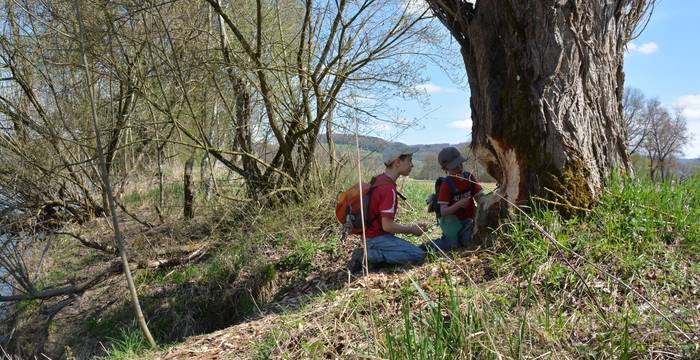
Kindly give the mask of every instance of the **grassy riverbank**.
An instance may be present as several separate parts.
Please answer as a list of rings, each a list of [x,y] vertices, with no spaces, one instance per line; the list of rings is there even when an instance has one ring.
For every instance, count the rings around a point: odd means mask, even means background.
[[[195,220],[183,223],[176,218],[148,229],[128,218],[123,219],[135,264],[144,264],[170,250],[188,254],[202,248],[200,256],[184,264],[164,269],[143,267],[136,270],[136,280],[148,322],[162,349],[148,350],[135,325],[120,275],[91,291],[46,324],[46,349],[81,358],[98,355],[111,359],[188,357],[195,354],[237,358],[315,358],[332,357],[431,358],[594,358],[650,356],[665,354],[689,357],[698,356],[700,261],[700,182],[696,179],[680,183],[659,185],[640,180],[614,179],[595,209],[567,220],[537,203],[528,211],[534,221],[516,213],[495,232],[493,247],[475,252],[456,251],[450,258],[434,255],[423,266],[388,269],[362,277],[349,277],[344,267],[357,238],[341,239],[331,211],[336,188],[328,187],[302,204],[261,211],[213,198],[199,208]],[[47,264],[46,281],[101,266],[106,256],[80,248],[73,238],[60,237],[53,246],[60,249]],[[432,181],[406,181],[399,184],[408,201],[400,206],[400,222],[432,222],[432,214],[425,213],[423,200],[432,190]],[[22,311],[18,337],[29,343],[37,338],[29,330],[39,326],[40,309],[51,303],[19,303]],[[82,236],[93,238],[109,235],[109,227],[99,219]],[[129,206],[147,208],[151,198],[148,191],[131,196]],[[421,238],[407,237],[417,243],[439,235],[436,228]]]

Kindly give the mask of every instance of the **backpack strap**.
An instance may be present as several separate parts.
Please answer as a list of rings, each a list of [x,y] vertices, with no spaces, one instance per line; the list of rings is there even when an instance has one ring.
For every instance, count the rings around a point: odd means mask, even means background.
[[[448,185],[451,195],[454,195],[457,191],[456,186],[450,176],[449,175],[444,178],[445,183]]]
[[[471,178],[471,174],[467,171],[462,172],[462,177],[466,180],[468,185],[467,186],[466,190],[458,192],[455,184],[451,177],[449,175],[444,178],[444,180],[448,186],[450,190],[452,196],[459,194],[467,193],[472,191],[473,185]]]
[[[376,182],[376,176],[375,176],[371,178],[370,182],[370,186],[367,195],[367,201],[365,202],[363,207],[363,211],[366,217],[365,220],[368,220],[367,216],[369,215],[368,213],[370,208],[369,204],[371,201],[374,189],[377,187]],[[366,227],[368,227],[375,221],[376,221],[377,216],[375,216],[375,218],[365,224]]]
[[[373,193],[374,189],[381,185],[390,184],[391,183],[387,181],[379,182],[379,184],[376,180],[377,176],[371,178],[370,187],[367,194],[368,199],[366,203],[366,206],[364,210],[367,217],[369,214],[369,204],[372,198]],[[367,228],[381,217],[381,213],[377,213],[372,219],[367,219],[366,226]],[[398,197],[405,201],[406,201],[406,197],[397,190],[395,190]]]
[[[380,183],[376,183],[375,178],[377,177],[373,177],[371,182],[370,183],[370,187],[371,185],[370,191],[372,191],[374,187],[375,188],[381,185],[390,184],[392,182],[384,181]],[[396,189],[396,193],[399,198],[405,201],[406,201],[406,197],[402,194]]]
[[[406,197],[397,190],[396,189],[396,193],[398,197],[404,201],[408,200],[406,198]]]

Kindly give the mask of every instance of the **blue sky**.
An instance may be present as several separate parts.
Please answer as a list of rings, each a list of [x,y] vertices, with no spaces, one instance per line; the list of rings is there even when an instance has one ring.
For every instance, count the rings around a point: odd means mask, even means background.
[[[626,86],[638,88],[649,98],[656,97],[670,109],[676,107],[681,108],[687,121],[689,131],[694,134],[694,138],[689,146],[684,147],[684,157],[693,158],[700,158],[700,64],[700,42],[697,38],[700,34],[700,1],[659,0],[650,22],[641,36],[631,42],[625,57]],[[399,102],[404,117],[417,120],[418,125],[399,134],[396,140],[411,144],[448,142],[453,143],[468,141],[471,127],[470,112],[468,102],[469,96],[467,84],[454,84],[438,67],[429,65],[426,69],[426,75],[430,80],[421,85],[430,100],[426,106],[415,102]]]

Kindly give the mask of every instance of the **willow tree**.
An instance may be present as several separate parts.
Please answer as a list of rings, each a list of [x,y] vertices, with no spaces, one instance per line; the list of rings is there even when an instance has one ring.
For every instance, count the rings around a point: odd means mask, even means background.
[[[474,4],[461,0],[428,0],[430,7],[460,45],[471,91],[472,127],[472,149],[478,159],[499,184],[498,193],[484,198],[478,221],[481,226],[496,218],[508,207],[508,202],[523,204],[534,194],[564,204],[563,208],[590,207],[598,198],[605,180],[614,170],[627,171],[629,164],[621,102],[624,86],[623,64],[625,45],[635,34],[639,24],[651,13],[653,1],[637,0],[573,0],[567,1],[539,0],[535,1],[479,0]]]

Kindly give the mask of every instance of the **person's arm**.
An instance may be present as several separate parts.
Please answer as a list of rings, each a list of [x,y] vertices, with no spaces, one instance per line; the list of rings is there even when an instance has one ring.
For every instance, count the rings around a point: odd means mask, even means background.
[[[407,226],[396,223],[394,219],[396,212],[396,207],[397,197],[395,189],[384,187],[378,187],[373,194],[373,201],[377,201],[380,219],[379,219],[382,229],[388,233],[399,234],[408,234],[421,235],[423,232],[419,226]]]
[[[438,194],[438,204],[440,211],[441,216],[454,215],[461,207],[466,206],[463,200],[458,201],[451,205],[448,204],[452,198],[452,193],[446,181],[443,181],[439,189]]]
[[[472,199],[470,198],[463,198],[451,205],[444,204],[444,203],[440,204],[440,213],[442,216],[451,215],[455,214],[460,208],[465,208],[470,200]]]
[[[397,234],[412,234],[418,236],[422,235],[424,231],[421,227],[417,225],[413,225],[409,226],[398,224],[393,218],[389,217],[381,217],[381,222],[383,230],[390,233]]]

